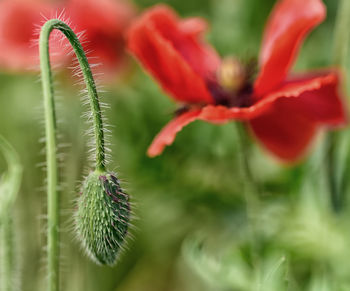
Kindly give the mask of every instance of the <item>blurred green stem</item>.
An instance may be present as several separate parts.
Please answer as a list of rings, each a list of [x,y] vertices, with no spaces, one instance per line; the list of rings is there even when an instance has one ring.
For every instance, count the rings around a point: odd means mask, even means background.
[[[330,132],[327,137],[326,144],[326,152],[327,150],[326,159],[326,173],[328,180],[328,186],[330,195],[330,199],[333,210],[337,213],[340,212],[343,205],[343,193],[341,193],[337,177],[336,158],[336,145],[339,138],[337,132]]]
[[[54,99],[54,93],[49,51],[49,37],[51,32],[55,29],[60,30],[66,37],[72,46],[80,65],[88,92],[93,121],[96,150],[96,171],[105,171],[105,150],[103,125],[100,106],[95,83],[92,74],[88,61],[78,38],[68,25],[57,19],[53,19],[46,22],[42,28],[39,41],[41,74],[44,99],[46,134],[47,181],[48,211],[48,282],[48,291],[59,291],[59,197],[57,189],[58,178],[57,161],[56,155],[57,151],[56,136],[56,117]]]
[[[13,235],[14,237],[13,228],[12,217],[7,215],[3,215],[1,222],[0,233],[1,257],[1,282],[0,286],[2,291],[14,291],[15,263],[15,259],[14,242]]]
[[[254,177],[253,172],[250,165],[251,145],[248,137],[247,134],[245,126],[243,123],[236,122],[236,126],[238,134],[239,143],[241,155],[241,163],[243,168],[244,178],[246,181],[248,185],[250,196],[254,195],[254,199],[252,196],[249,200],[257,200],[257,197],[260,196],[260,189]]]
[[[0,185],[0,254],[0,267],[1,273],[0,290],[5,291],[14,291],[17,277],[16,254],[14,241],[13,208],[21,182],[22,172],[22,168],[20,164],[18,155],[11,145],[0,135],[0,150],[3,154],[6,160],[9,169],[1,176]]]
[[[346,168],[340,176],[340,181],[338,178],[338,169],[336,161],[337,155],[337,146],[339,139],[339,132],[330,132],[327,137],[326,144],[326,166],[327,164],[326,173],[327,177],[331,203],[335,212],[340,212],[344,204],[344,194],[346,189],[342,186],[343,182],[342,180],[346,178]],[[333,64],[341,68],[344,73],[344,80],[346,80],[346,62],[348,54],[349,35],[350,19],[350,0],[340,0],[339,3],[335,27],[334,32]]]
[[[255,269],[259,273],[259,240],[257,220],[259,214],[260,202],[259,196],[261,195],[259,186],[256,181],[254,177],[250,162],[251,150],[251,145],[246,130],[244,123],[236,122],[236,126],[238,135],[240,158],[241,159],[240,164],[242,169],[244,181],[244,194],[246,205],[246,209],[250,232],[250,241],[252,252],[252,256]]]

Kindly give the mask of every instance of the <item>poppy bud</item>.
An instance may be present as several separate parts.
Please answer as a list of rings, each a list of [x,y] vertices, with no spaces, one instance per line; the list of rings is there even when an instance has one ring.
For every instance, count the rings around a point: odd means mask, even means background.
[[[128,231],[130,216],[129,196],[121,189],[119,182],[114,173],[105,172],[101,173],[95,171],[90,173],[83,184],[82,193],[78,201],[78,209],[76,219],[76,224],[79,237],[83,245],[87,252],[94,261],[100,264],[112,265],[116,262],[119,253],[124,243]]]

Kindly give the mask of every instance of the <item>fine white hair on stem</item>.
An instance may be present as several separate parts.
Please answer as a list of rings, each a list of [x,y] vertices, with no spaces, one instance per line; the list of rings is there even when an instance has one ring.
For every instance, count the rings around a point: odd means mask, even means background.
[[[77,59],[71,46],[62,33],[55,29],[49,38],[57,41],[50,43],[50,51],[50,52],[55,50],[51,48],[52,45],[60,44],[60,49],[67,50],[70,52],[63,52],[69,55],[73,54],[73,60],[71,63],[70,69],[72,70],[72,74],[75,79],[75,82],[79,85],[84,85],[83,75]],[[66,15],[64,8],[63,10],[59,11],[49,17],[45,15],[42,15],[43,23],[50,19],[55,18],[59,19],[71,26],[71,23],[69,19]],[[86,49],[85,53],[90,64],[90,68],[94,69],[101,65],[95,62],[97,58],[95,57],[91,57],[90,55],[92,51],[91,49]],[[85,31],[81,31],[76,33],[79,40],[85,47],[89,47],[89,41],[87,41]],[[37,25],[36,35],[39,36],[42,25]],[[39,37],[35,37],[33,41],[33,45],[37,46]],[[96,146],[93,141],[88,143],[90,148],[95,148]],[[86,99],[87,90],[83,89],[81,93]],[[92,118],[87,118],[89,128],[91,126]],[[89,107],[87,107],[87,116],[90,116],[89,110],[90,111]],[[60,87],[55,85],[55,90]],[[87,100],[86,104],[89,104],[90,100]],[[95,81],[97,86],[99,87],[98,82]],[[93,134],[87,136],[93,137]],[[61,120],[56,123],[60,124]],[[61,114],[57,114],[57,116],[61,116]],[[92,160],[89,156],[88,160]],[[57,78],[54,78],[56,83]],[[57,105],[57,112],[59,109]],[[55,66],[55,63],[52,65]]]
[[[61,68],[65,63],[61,61],[63,59],[73,51],[73,50],[69,44],[69,42],[63,34],[57,30],[54,30],[50,35],[50,59],[52,60],[51,65],[53,69]],[[30,42],[30,47],[33,48],[33,47],[38,48],[39,46],[39,38],[42,26],[50,19],[58,19],[64,21],[67,25],[72,26],[71,20],[66,16],[65,9],[55,10],[57,11],[52,12],[50,16],[45,15],[41,13],[42,21],[39,23],[34,24],[33,37]],[[39,54],[33,56],[33,66],[28,68],[28,70],[33,71],[39,71]]]

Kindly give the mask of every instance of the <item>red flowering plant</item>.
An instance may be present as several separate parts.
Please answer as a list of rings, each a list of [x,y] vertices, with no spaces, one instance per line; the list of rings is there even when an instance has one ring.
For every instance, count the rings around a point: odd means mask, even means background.
[[[128,32],[128,47],[130,51],[176,101],[184,105],[176,114],[175,118],[167,124],[155,138],[148,150],[148,156],[158,156],[166,146],[172,144],[177,133],[186,125],[196,120],[201,120],[217,124],[221,124],[233,120],[246,122],[255,136],[265,148],[283,161],[292,162],[301,158],[305,152],[317,129],[322,126],[337,126],[345,123],[345,115],[339,90],[339,73],[332,69],[298,75],[288,74],[298,52],[299,48],[307,34],[325,18],[326,10],[321,0],[280,0],[275,6],[266,26],[259,58],[259,71],[255,79],[251,64],[244,64],[235,58],[221,59],[212,47],[203,41],[202,37],[207,27],[206,22],[199,18],[179,19],[175,12],[165,5],[158,5],[145,12],[132,26]]]
[[[135,15],[135,8],[128,0],[101,0],[97,1],[87,0],[68,0],[54,3],[43,0],[5,0],[0,2],[0,67],[9,70],[19,71],[28,70],[39,71],[38,45],[34,40],[38,39],[36,32],[46,18],[66,18],[75,30],[83,33],[83,46],[89,57],[101,65],[93,69],[97,73],[104,72],[104,79],[110,79],[122,68],[126,61],[124,31]],[[52,60],[55,64],[67,64],[71,59],[61,42],[62,37],[50,39],[50,51],[54,52]]]

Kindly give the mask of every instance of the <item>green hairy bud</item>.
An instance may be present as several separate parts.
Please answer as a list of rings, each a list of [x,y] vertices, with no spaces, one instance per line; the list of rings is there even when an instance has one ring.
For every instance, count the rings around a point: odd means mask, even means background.
[[[78,201],[78,210],[76,218],[76,224],[79,236],[87,252],[93,260],[100,264],[109,265],[113,265],[116,261],[127,236],[130,218],[130,210],[129,197],[121,188],[119,182],[114,173],[105,172],[101,173],[96,171],[90,173],[84,182],[81,195]]]

